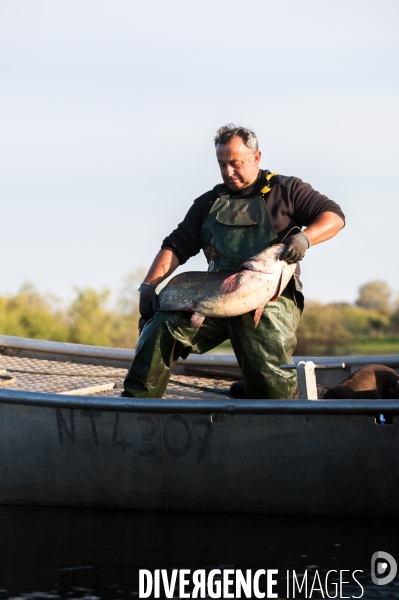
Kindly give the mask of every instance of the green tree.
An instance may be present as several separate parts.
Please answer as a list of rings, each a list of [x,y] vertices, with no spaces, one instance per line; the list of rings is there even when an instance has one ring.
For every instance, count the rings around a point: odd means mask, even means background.
[[[112,345],[116,315],[110,310],[109,305],[110,289],[104,289],[99,292],[89,288],[75,288],[77,296],[68,310],[70,326],[69,331],[70,342],[103,346]]]
[[[342,305],[338,304],[334,304],[324,305],[317,302],[307,301],[306,305],[297,333],[298,342],[296,352],[297,355],[320,355],[327,354],[332,355],[336,353],[336,348],[340,346],[348,344],[353,340],[354,336],[352,332],[348,330],[343,321],[343,314]]]
[[[32,284],[26,283],[21,288],[17,294],[8,298],[0,297],[0,330],[2,334],[49,340],[64,341],[68,341],[68,324],[63,310],[59,308],[57,300],[54,296],[46,295],[41,295]]]
[[[342,322],[345,328],[353,334],[357,336],[362,335],[367,335],[371,336],[382,332],[389,329],[390,322],[390,318],[388,314],[374,309],[369,309],[348,304],[341,304],[341,314]]]
[[[389,286],[384,281],[373,281],[363,285],[359,289],[359,294],[356,301],[356,305],[363,308],[380,311],[388,313],[391,307],[390,303],[390,299],[392,292]]]
[[[139,295],[137,290],[144,276],[140,270],[127,276],[114,308],[110,305],[111,293],[109,289],[105,289],[99,292],[89,288],[76,288],[77,295],[68,312],[70,326],[69,331],[69,337],[71,342],[106,346],[132,348],[136,345],[138,334],[138,322],[139,318],[138,301]]]
[[[399,333],[399,308],[394,311],[390,317],[390,324],[392,333],[397,334]]]

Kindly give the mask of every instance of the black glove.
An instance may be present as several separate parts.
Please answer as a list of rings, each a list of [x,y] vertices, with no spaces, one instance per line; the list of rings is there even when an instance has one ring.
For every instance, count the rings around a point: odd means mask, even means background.
[[[155,313],[159,308],[159,304],[157,295],[155,291],[155,286],[151,284],[146,283],[142,283],[139,289],[140,295],[139,306],[139,310],[142,317],[147,321],[153,317]]]
[[[310,245],[310,241],[307,235],[303,232],[300,232],[290,236],[283,242],[284,246],[279,258],[281,260],[285,260],[289,263],[301,261]]]

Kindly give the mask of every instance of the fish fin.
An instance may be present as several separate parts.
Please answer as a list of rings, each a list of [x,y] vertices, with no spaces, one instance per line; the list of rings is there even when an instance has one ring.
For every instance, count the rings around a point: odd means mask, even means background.
[[[236,273],[226,278],[223,282],[220,287],[220,292],[223,293],[230,293],[234,292],[239,288],[242,286],[242,279],[240,276],[240,274]]]
[[[282,291],[283,291],[282,288],[281,283],[282,285],[282,274],[281,274],[279,279],[278,284],[276,288],[275,294],[273,296],[270,300],[270,301],[275,302],[277,301]]]
[[[191,326],[195,328],[199,328],[202,324],[205,319],[205,316],[197,312],[194,312],[191,317]]]
[[[264,306],[265,305],[262,305],[255,310],[254,316],[255,328],[258,326],[259,322],[263,312]]]

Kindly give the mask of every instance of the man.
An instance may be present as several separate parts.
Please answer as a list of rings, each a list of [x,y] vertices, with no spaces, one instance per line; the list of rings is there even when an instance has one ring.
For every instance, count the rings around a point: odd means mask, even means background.
[[[171,368],[180,357],[186,358],[191,352],[204,353],[229,338],[243,373],[247,398],[294,398],[297,388],[295,371],[280,369],[281,364],[290,362],[296,343],[295,333],[303,308],[303,299],[299,277],[299,268],[278,300],[267,304],[256,329],[252,313],[230,318],[207,318],[198,330],[190,326],[190,314],[181,312],[157,312],[158,304],[155,288],[180,265],[203,249],[209,265],[209,271],[234,271],[246,260],[267,247],[283,241],[284,247],[281,257],[289,262],[300,262],[309,247],[334,237],[344,225],[344,216],[339,206],[297,178],[283,176],[258,168],[261,156],[255,134],[249,129],[228,125],[218,130],[215,139],[216,155],[224,183],[196,199],[183,221],[164,241],[140,289],[140,302],[141,324],[145,324],[137,344],[135,357],[124,383],[124,396],[161,398],[167,385]]]

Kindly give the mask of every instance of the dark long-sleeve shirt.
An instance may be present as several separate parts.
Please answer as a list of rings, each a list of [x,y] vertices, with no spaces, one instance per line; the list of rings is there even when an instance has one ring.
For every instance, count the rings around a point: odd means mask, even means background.
[[[336,214],[345,220],[345,216],[338,204],[316,191],[307,183],[296,177],[277,175],[271,179],[271,191],[264,196],[267,210],[279,242],[295,226],[302,228],[308,226],[322,213],[328,211]],[[164,239],[162,249],[171,249],[178,258],[180,264],[184,264],[189,258],[197,254],[201,249],[201,235],[202,225],[218,195],[217,186],[196,199],[183,220],[171,234]],[[270,172],[261,170],[258,177],[253,185],[242,190],[230,191],[231,197],[255,197],[266,184],[265,176]]]

